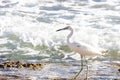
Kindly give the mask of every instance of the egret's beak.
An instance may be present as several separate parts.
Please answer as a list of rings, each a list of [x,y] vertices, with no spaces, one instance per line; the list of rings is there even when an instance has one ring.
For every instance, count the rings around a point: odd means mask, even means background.
[[[64,28],[56,30],[56,32],[63,30],[65,30],[69,28],[67,27]]]
[[[57,30],[55,31],[57,32],[62,30],[64,29],[59,29]]]

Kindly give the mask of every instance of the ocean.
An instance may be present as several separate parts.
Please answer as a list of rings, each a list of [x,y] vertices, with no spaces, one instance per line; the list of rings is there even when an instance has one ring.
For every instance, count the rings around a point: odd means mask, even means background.
[[[36,71],[29,69],[0,69],[0,80],[5,75],[4,77],[14,80],[12,76],[21,76],[19,80],[24,80],[29,78],[31,80],[66,80],[75,75],[79,71],[80,67],[80,54],[74,54],[74,52],[68,48],[67,44],[66,36],[70,33],[68,31],[55,32],[59,29],[68,26],[72,26],[74,33],[71,39],[71,42],[82,42],[90,45],[96,48],[94,49],[106,50],[109,52],[103,56],[98,57],[93,59],[93,60],[89,65],[90,70],[89,71],[89,80],[115,80],[120,79],[120,75],[118,71],[120,69],[110,66],[113,65],[120,64],[120,8],[120,0],[0,0],[0,62],[2,63],[8,61],[18,61],[34,63],[45,62],[46,66],[41,69]],[[79,77],[84,80],[85,74],[86,69],[84,67],[83,73]],[[57,79],[61,77],[63,79]]]

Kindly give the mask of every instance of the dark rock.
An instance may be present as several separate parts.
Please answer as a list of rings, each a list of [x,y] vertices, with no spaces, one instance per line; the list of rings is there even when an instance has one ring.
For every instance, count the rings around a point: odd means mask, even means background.
[[[118,70],[120,73],[120,68]]]

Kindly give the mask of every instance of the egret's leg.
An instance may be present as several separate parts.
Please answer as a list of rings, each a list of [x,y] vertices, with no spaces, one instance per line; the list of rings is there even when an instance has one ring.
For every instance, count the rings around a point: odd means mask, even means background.
[[[89,70],[88,72],[89,65],[88,67],[88,61],[86,60],[85,59],[87,71],[86,74],[86,80],[88,80],[88,74]]]
[[[81,56],[81,68],[79,72],[77,73],[73,79],[74,80],[76,80],[77,76],[80,74],[83,69],[83,56]]]

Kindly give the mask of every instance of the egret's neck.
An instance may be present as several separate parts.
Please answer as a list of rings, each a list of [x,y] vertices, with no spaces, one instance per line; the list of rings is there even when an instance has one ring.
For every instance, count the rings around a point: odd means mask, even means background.
[[[67,43],[70,43],[70,39],[73,34],[73,29],[69,30],[71,31],[69,35],[67,37]]]

